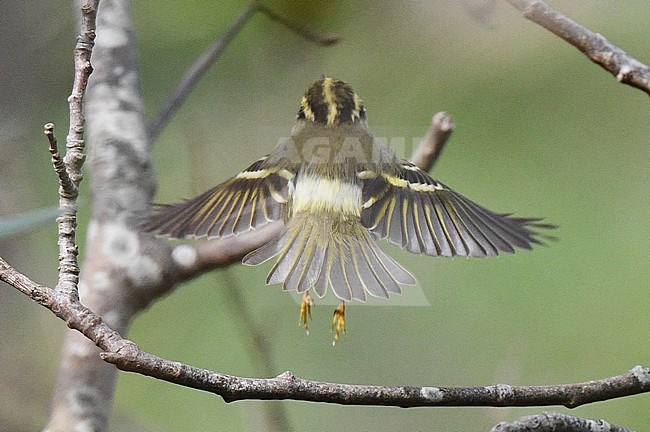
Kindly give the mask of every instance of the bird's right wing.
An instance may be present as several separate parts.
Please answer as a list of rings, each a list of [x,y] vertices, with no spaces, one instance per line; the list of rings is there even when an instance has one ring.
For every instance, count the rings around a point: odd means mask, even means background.
[[[496,213],[477,204],[430,177],[427,173],[409,162],[403,161],[397,174],[385,174],[367,170],[357,174],[363,182],[363,205],[361,217],[363,225],[380,237],[411,252],[437,256],[465,256],[482,257],[498,255],[499,251],[513,253],[515,247],[530,249],[533,244],[542,244],[535,229],[555,227],[541,222],[539,218],[522,218],[502,213]]]
[[[264,157],[234,177],[194,198],[175,204],[158,206],[156,213],[150,218],[146,226],[149,231],[172,238],[206,237],[211,238],[225,237],[245,232],[282,219],[288,199],[288,185],[296,174],[285,168],[265,164],[267,157]]]

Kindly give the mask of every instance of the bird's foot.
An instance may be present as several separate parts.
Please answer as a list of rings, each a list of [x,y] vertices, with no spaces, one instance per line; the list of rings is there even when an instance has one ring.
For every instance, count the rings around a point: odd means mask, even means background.
[[[309,335],[308,322],[311,318],[311,310],[314,306],[314,302],[309,294],[309,291],[306,291],[303,293],[300,310],[299,324],[305,328],[307,334]]]
[[[342,300],[335,310],[333,315],[333,319],[331,327],[331,330],[335,332],[334,337],[333,345],[335,345],[341,334],[346,334],[345,315],[345,302]]]

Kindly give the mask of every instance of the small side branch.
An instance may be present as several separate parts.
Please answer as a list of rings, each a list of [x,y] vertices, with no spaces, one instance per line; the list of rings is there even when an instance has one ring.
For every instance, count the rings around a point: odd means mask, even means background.
[[[438,112],[433,116],[431,124],[425,136],[418,147],[413,153],[409,161],[425,171],[430,171],[437,161],[454,128],[454,124],[452,119],[446,112]]]
[[[242,11],[239,15],[216,41],[206,49],[203,53],[186,72],[172,91],[161,109],[148,127],[148,132],[151,142],[155,141],[171,118],[184,102],[200,78],[221,55],[233,39],[237,35],[256,12],[260,12],[283,25],[308,41],[325,46],[336,43],[340,38],[333,35],[322,35],[308,29],[277,14],[269,8],[258,4],[254,2]]]
[[[49,150],[52,157],[52,162],[54,169],[59,181],[59,196],[71,197],[77,195],[77,187],[71,180],[69,176],[64,163],[58,149],[58,143],[54,133],[54,124],[50,123],[44,124],[44,132],[49,142]]]
[[[249,6],[241,12],[239,16],[234,20],[222,35],[207,48],[195,62],[185,73],[168,97],[163,107],[151,122],[148,128],[148,132],[151,142],[155,141],[171,118],[183,103],[200,78],[206,71],[219,57],[232,40],[250,19],[255,11],[255,6]]]
[[[594,62],[615,76],[618,81],[639,89],[650,95],[650,68],[611,43],[599,33],[593,32],[552,8],[543,1],[539,0],[507,0],[510,4],[521,12],[525,18],[545,28],[574,46]]]
[[[513,422],[501,422],[494,427],[490,432],[525,432],[533,430],[537,432],[560,432],[564,431],[571,432],[592,432],[596,431],[603,432],[632,432],[634,431],[613,425],[604,420],[595,420],[579,418],[569,415],[556,412],[548,412],[536,415],[524,416]]]

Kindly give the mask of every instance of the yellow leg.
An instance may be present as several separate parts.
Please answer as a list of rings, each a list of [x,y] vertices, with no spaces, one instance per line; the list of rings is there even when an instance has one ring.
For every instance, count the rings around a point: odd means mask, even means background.
[[[300,310],[299,325],[303,326],[309,335],[308,324],[308,319],[311,319],[311,310],[313,306],[314,308],[314,303],[310,295],[309,296],[309,291],[305,291],[302,297],[301,305]]]
[[[335,331],[333,345],[335,345],[338,340],[341,333],[344,334],[346,333],[345,318],[345,302],[342,300],[335,310],[333,316],[333,322],[332,320],[331,330]]]

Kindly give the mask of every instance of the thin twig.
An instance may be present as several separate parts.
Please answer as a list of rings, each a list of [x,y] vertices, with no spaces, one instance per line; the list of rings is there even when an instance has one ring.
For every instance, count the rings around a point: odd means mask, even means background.
[[[340,39],[337,35],[331,34],[322,34],[311,30],[301,25],[300,23],[292,21],[276,13],[271,9],[266,6],[257,4],[256,9],[264,14],[271,19],[278,22],[301,37],[310,42],[312,42],[322,46],[327,46],[332,45],[340,41]]]
[[[234,38],[257,11],[261,12],[270,18],[279,22],[292,31],[309,41],[325,46],[336,43],[339,39],[336,35],[322,35],[280,16],[267,7],[253,3],[244,9],[217,40],[206,49],[203,53],[185,73],[179,82],[171,92],[162,108],[151,122],[148,128],[148,132],[151,142],[155,141],[169,121],[184,102],[200,78],[220,56]]]
[[[594,420],[581,418],[557,412],[544,412],[546,413],[536,415],[524,416],[513,422],[501,422],[494,427],[490,432],[526,432],[530,431],[541,432],[632,432],[634,431],[613,425],[604,420]]]
[[[525,18],[545,28],[574,46],[583,53],[591,60],[615,76],[618,81],[639,89],[650,95],[650,68],[611,43],[599,33],[593,32],[547,5],[543,0],[505,0],[521,12]]]
[[[168,360],[143,352],[132,342],[123,338],[102,321],[100,317],[77,301],[71,299],[57,291],[34,282],[14,269],[0,258],[0,279],[14,287],[54,313],[70,327],[82,333],[104,351],[100,356],[106,361],[114,364],[121,370],[134,372],[184,386],[217,394],[227,402],[255,399],[266,400],[297,400],[349,405],[373,405],[405,407],[460,406],[492,406],[497,407],[562,405],[571,408],[590,403],[643,393],[650,392],[650,367],[636,366],[624,374],[604,379],[572,384],[533,386],[514,386],[501,384],[485,387],[421,387],[415,386],[393,387],[341,384],[304,380],[287,371],[274,378],[264,379],[238,377],[198,368],[185,364]]]
[[[72,182],[66,168],[58,149],[58,143],[54,133],[54,124],[50,123],[44,124],[44,132],[49,142],[49,149],[53,166],[59,181],[59,195],[68,198],[77,195],[77,188],[76,184]]]
[[[224,292],[227,297],[229,306],[232,310],[233,317],[246,334],[243,336],[251,340],[245,344],[249,352],[249,357],[257,363],[257,371],[264,376],[270,376],[277,373],[267,335],[267,331],[258,322],[242,294],[243,288],[233,276],[231,271],[227,269],[223,273],[226,288]],[[268,431],[288,431],[293,430],[289,420],[289,416],[284,403],[278,402],[264,406],[267,417],[266,426]]]
[[[50,144],[50,150],[55,170],[59,179],[59,205],[60,215],[57,219],[58,227],[59,271],[57,289],[72,299],[78,299],[78,292],[79,268],[77,259],[78,249],[76,244],[77,206],[78,186],[83,177],[81,171],[82,166],[85,160],[84,149],[84,118],[82,110],[84,96],[92,69],[90,60],[95,38],[96,16],[99,0],[90,0],[81,8],[82,14],[81,30],[74,51],[74,59],[75,71],[72,92],[68,99],[70,116],[69,132],[66,141],[66,154],[62,162],[58,153],[56,140],[53,134],[53,125],[49,122],[44,128]]]
[[[151,122],[148,128],[148,134],[152,143],[155,141],[171,118],[183,103],[200,78],[205,72],[219,57],[232,40],[239,32],[252,16],[256,10],[255,6],[251,5],[243,10],[218,39],[209,46],[186,72],[171,92],[162,108]]]
[[[82,13],[80,31],[74,51],[74,61],[75,71],[72,92],[68,99],[70,116],[69,132],[66,141],[66,154],[64,160],[72,182],[78,185],[82,179],[81,168],[85,160],[84,149],[84,127],[85,119],[82,111],[83,105],[83,100],[87,87],[89,78],[93,70],[91,63],[91,55],[95,43],[97,10],[100,0],[88,0],[81,8]]]
[[[415,164],[425,171],[430,171],[437,161],[454,128],[454,124],[452,119],[446,112],[438,112],[433,116],[431,124],[425,136],[418,147],[413,153],[410,159],[411,163]]]

